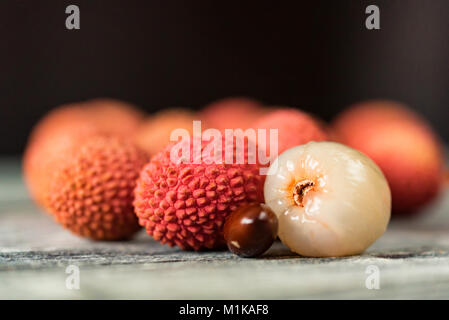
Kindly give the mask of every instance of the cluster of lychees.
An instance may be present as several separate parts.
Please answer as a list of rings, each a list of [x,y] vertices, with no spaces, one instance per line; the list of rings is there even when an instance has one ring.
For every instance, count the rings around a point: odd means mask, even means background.
[[[416,211],[437,195],[443,180],[443,159],[438,139],[426,122],[404,106],[389,101],[374,101],[351,107],[329,125],[306,113],[293,108],[265,106],[247,98],[230,98],[211,104],[198,113],[178,108],[147,115],[129,104],[112,100],[102,99],[62,106],[52,111],[39,122],[30,136],[24,158],[24,175],[32,197],[61,224],[76,234],[97,240],[114,240],[130,238],[142,226],[156,241],[185,249],[199,250],[219,248],[227,244],[234,251],[248,255],[261,254],[278,235],[282,241],[295,252],[311,256],[338,256],[361,252],[384,232],[389,220],[391,207],[390,190],[394,212],[402,214]],[[268,178],[260,173],[260,164],[249,163],[246,149],[243,163],[217,163],[184,161],[179,163],[171,162],[170,153],[174,144],[170,144],[170,135],[173,130],[181,128],[191,132],[193,120],[201,120],[204,128],[229,129],[278,129],[278,159]],[[331,142],[308,143],[327,140],[337,141],[343,144]],[[263,244],[263,250],[256,249],[258,243]],[[341,144],[360,150],[364,155]],[[234,213],[242,218],[228,218]],[[269,207],[254,205],[266,202]],[[241,208],[249,208],[249,216]],[[252,247],[245,251],[245,243]],[[203,142],[201,151],[208,145]]]

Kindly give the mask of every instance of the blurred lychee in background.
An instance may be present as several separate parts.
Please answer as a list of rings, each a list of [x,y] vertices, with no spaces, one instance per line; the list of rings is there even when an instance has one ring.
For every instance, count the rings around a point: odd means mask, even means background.
[[[258,140],[257,130],[266,129],[266,142],[254,141],[273,161],[277,155],[271,155],[269,133],[270,129],[276,129],[278,154],[290,148],[312,141],[335,140],[363,152],[378,164],[388,180],[392,193],[394,215],[404,217],[422,210],[436,198],[444,186],[445,176],[443,146],[440,139],[427,121],[404,104],[387,100],[374,100],[357,103],[344,109],[329,125],[316,115],[303,111],[298,107],[283,107],[267,106],[251,98],[233,97],[220,99],[207,104],[199,112],[186,108],[169,108],[155,113],[147,114],[129,103],[108,99],[97,99],[57,107],[39,121],[30,135],[23,161],[24,176],[32,198],[45,210],[53,214],[58,222],[77,234],[94,239],[114,240],[128,237],[137,230],[131,194],[141,169],[149,159],[174,142],[170,139],[174,130],[181,129],[192,135],[194,121],[201,121],[203,131],[207,129],[217,129],[223,133],[225,129],[253,129]],[[113,223],[120,223],[122,228],[116,229]],[[141,211],[141,216],[148,214]]]
[[[433,200],[440,192],[443,184],[444,168],[443,148],[440,138],[424,118],[403,104],[391,101],[378,100],[364,102],[351,106],[337,117],[332,124],[332,131],[336,140],[361,151],[373,159],[380,167],[388,180],[392,194],[393,212],[398,215],[414,213]]]

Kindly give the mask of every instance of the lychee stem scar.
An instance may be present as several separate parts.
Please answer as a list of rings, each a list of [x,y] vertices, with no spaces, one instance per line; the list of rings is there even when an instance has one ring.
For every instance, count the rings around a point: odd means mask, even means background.
[[[313,189],[315,185],[314,181],[307,179],[297,182],[293,189],[293,197],[294,201],[298,206],[303,207],[304,207],[304,202],[303,204],[304,197],[308,191],[312,190]]]

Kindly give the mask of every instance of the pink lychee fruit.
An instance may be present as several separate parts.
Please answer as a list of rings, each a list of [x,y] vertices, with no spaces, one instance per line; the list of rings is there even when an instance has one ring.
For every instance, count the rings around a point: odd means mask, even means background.
[[[150,155],[153,155],[162,150],[165,146],[171,142],[170,137],[172,132],[177,129],[185,129],[191,136],[193,132],[193,120],[200,120],[194,113],[188,110],[179,108],[174,108],[172,109],[167,109],[159,112],[154,115],[148,117],[139,127],[136,134],[135,139],[136,144]],[[204,128],[203,123],[201,128]]]
[[[45,207],[45,201],[44,196],[48,190],[50,176],[63,160],[72,156],[73,147],[95,134],[109,134],[127,137],[132,135],[143,119],[143,113],[136,108],[123,102],[109,99],[95,99],[89,101],[64,105],[56,108],[51,111],[40,120],[33,129],[30,135],[24,152],[23,165],[24,178],[32,198],[40,205]]]
[[[379,100],[360,103],[350,107],[336,118],[332,125],[337,140],[364,153],[374,160],[384,173],[391,188],[393,213],[399,215],[418,212],[420,208],[427,204],[438,195],[442,185],[443,165],[442,146],[439,139],[428,123],[420,116],[407,107],[399,103]]]
[[[244,130],[250,127],[253,122],[267,112],[266,111],[262,104],[252,99],[241,97],[230,97],[232,98],[227,98],[216,101],[206,106],[199,115],[208,127],[220,130],[229,129],[235,129],[239,128]]]
[[[63,105],[52,110],[41,119],[32,130],[29,140],[40,139],[48,135],[58,134],[61,132],[79,128],[83,130],[85,126],[95,127],[98,132],[108,134],[115,134],[124,136],[128,136],[134,133],[141,123],[144,117],[144,113],[132,105],[121,101],[110,99],[102,98],[100,99],[95,99]]]
[[[42,136],[37,139],[32,139],[28,144],[25,151],[23,159],[23,174],[26,185],[33,200],[41,207],[46,208],[45,196],[48,191],[51,179],[50,178],[55,170],[61,166],[65,159],[73,157],[77,145],[88,139],[97,132],[95,128],[91,126],[82,124],[76,124],[73,128],[72,124],[68,124],[63,130],[53,128],[53,133]]]
[[[71,157],[65,157],[50,177],[50,186],[45,195],[47,208],[61,225],[78,235],[96,240],[116,240],[125,239],[133,235],[139,228],[132,204],[134,197],[133,193],[140,170],[148,160],[146,153],[137,148],[134,144],[122,138],[98,135],[90,138],[77,146]]]
[[[125,137],[128,137],[136,132],[145,117],[145,113],[132,104],[118,100],[106,98],[99,98],[86,101],[87,102],[82,103],[89,121],[93,123],[102,133],[118,135]]]
[[[325,130],[322,126],[322,122],[316,119],[312,116],[302,111],[295,109],[283,107],[269,113],[257,120],[253,125],[254,128],[259,129],[265,129],[267,138],[266,141],[266,145],[267,155],[273,158],[282,153],[287,149],[313,141],[322,141],[328,138]],[[275,156],[270,154],[270,147],[269,130],[272,129],[278,129],[278,152]]]
[[[223,159],[221,165],[204,157],[210,145],[207,140],[191,140],[201,142],[201,151],[202,157],[195,156],[194,146],[195,142],[185,141],[170,145],[154,156],[150,162],[144,167],[137,182],[134,205],[139,222],[154,239],[170,246],[176,245],[185,250],[196,250],[220,248],[224,246],[223,228],[225,220],[229,214],[241,206],[253,202],[263,202],[263,190],[264,176],[259,175],[259,165],[249,163],[248,144],[244,149],[244,163],[236,164],[235,146],[223,143],[218,155]],[[183,145],[190,151],[190,155],[178,163],[171,161],[171,153],[178,154],[173,149]],[[226,164],[223,157],[228,152],[233,152],[233,164]]]

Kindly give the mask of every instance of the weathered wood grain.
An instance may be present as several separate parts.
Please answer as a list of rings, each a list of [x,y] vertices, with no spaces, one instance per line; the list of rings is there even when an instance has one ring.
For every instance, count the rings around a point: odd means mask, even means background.
[[[94,242],[79,238],[62,229],[46,214],[42,212],[30,202],[20,177],[20,168],[17,161],[2,161],[0,165],[0,298],[6,299],[25,298],[97,299],[120,298],[142,299],[146,298],[159,299],[257,299],[372,298],[400,298],[449,299],[449,192],[431,207],[426,209],[428,213],[410,221],[393,221],[385,235],[362,255],[353,257],[320,259],[303,258],[289,252],[279,241],[260,259],[242,259],[228,252],[186,252],[160,245],[141,232],[130,242]],[[65,283],[68,274],[64,272],[69,264],[80,267],[80,290],[68,290]],[[366,267],[376,265],[380,271],[380,290],[370,290],[365,287]]]

